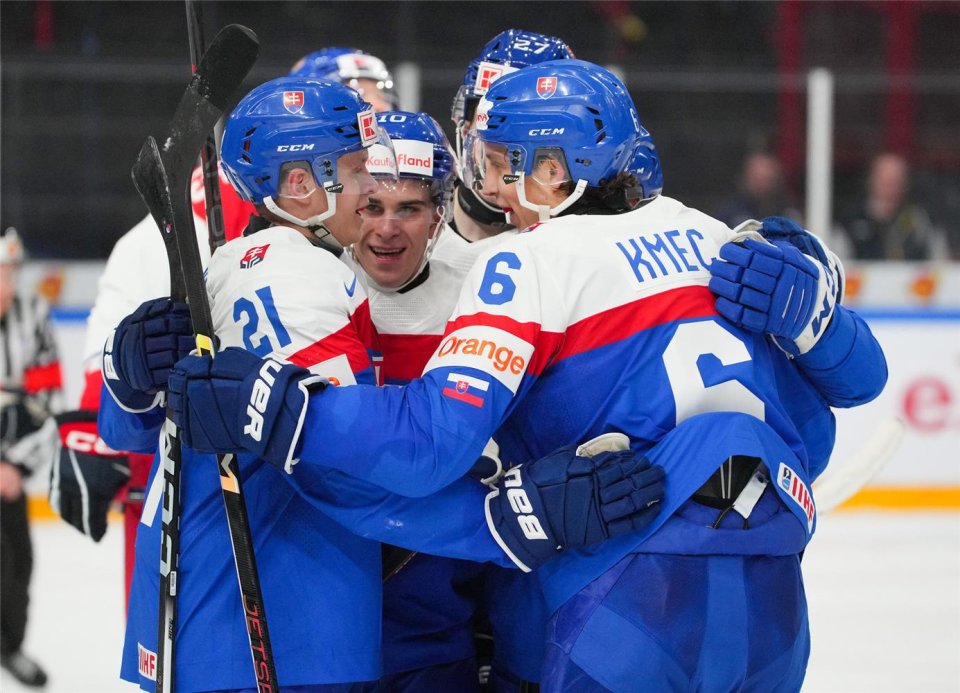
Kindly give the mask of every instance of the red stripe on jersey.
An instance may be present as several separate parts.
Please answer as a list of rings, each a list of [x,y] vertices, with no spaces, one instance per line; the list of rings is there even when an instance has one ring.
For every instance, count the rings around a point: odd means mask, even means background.
[[[24,390],[29,394],[33,394],[47,390],[60,389],[62,386],[62,375],[59,362],[54,362],[49,364],[27,368],[24,372],[23,378]]]
[[[353,324],[348,324],[339,330],[318,340],[312,344],[291,355],[287,360],[292,363],[306,368],[342,354],[346,355],[351,369],[355,374],[371,367],[371,363],[366,349],[359,339]]]
[[[561,348],[556,358],[561,360],[577,354],[620,341],[644,330],[678,320],[717,316],[713,295],[708,288],[700,286],[687,286],[663,292],[593,315],[569,326]]]
[[[103,381],[101,372],[99,368],[95,370],[87,371],[84,376],[85,380],[84,389],[81,395],[79,407],[82,410],[99,410],[101,392]]]
[[[717,316],[713,295],[707,287],[689,286],[663,292],[622,305],[585,318],[569,326],[564,334],[542,330],[539,324],[531,322],[522,323],[505,316],[483,313],[461,316],[448,323],[445,335],[467,326],[487,326],[501,329],[534,345],[535,349],[526,372],[537,376],[552,362],[623,340],[641,331],[678,320]]]
[[[389,334],[379,334],[383,358],[381,372],[384,381],[394,382],[400,380],[406,381],[417,378],[423,373],[423,369],[441,341],[441,335]]]
[[[371,314],[368,300],[365,299],[350,316],[350,321],[362,345],[367,348],[377,352],[381,352],[380,341],[380,337],[373,322]]]
[[[543,330],[540,324],[533,322],[522,323],[505,316],[486,313],[477,313],[470,315],[461,316],[448,323],[444,336],[462,328],[472,326],[493,327],[512,334],[529,343],[534,345],[534,352],[526,370],[530,374],[539,375],[551,360],[563,339],[563,335],[558,333]]]
[[[449,397],[462,401],[476,407],[482,407],[484,403],[484,399],[475,395],[465,392],[460,392],[453,388],[446,387],[442,390],[442,394]]]

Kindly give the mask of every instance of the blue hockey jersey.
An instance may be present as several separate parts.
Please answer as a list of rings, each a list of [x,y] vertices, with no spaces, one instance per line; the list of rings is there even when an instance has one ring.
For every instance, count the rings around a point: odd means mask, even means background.
[[[633,212],[616,216],[568,216],[543,223],[488,252],[471,270],[449,325],[422,378],[406,387],[381,390],[364,387],[330,389],[312,396],[301,445],[299,470],[313,463],[337,468],[401,493],[424,496],[462,476],[494,431],[505,462],[535,459],[563,445],[581,442],[611,430],[627,433],[636,452],[647,453],[676,429],[676,438],[651,455],[667,470],[667,494],[659,521],[642,533],[586,551],[571,552],[541,572],[549,601],[555,606],[629,551],[642,547],[679,553],[704,550],[681,536],[667,546],[649,540],[726,458],[737,454],[763,458],[785,511],[762,541],[729,544],[728,552],[796,553],[816,530],[816,512],[809,485],[826,463],[834,436],[834,417],[812,381],[829,375],[852,354],[849,341],[795,367],[768,338],[732,326],[716,315],[707,266],[734,234],[725,224],[663,196]],[[869,367],[846,366],[877,374],[861,386],[826,394],[851,401],[874,396],[886,375],[878,348]],[[854,314],[840,309],[837,321],[847,321],[845,329],[870,334]]]
[[[285,686],[375,680],[381,675],[381,541],[433,553],[511,565],[487,530],[482,511],[486,487],[465,478],[424,500],[401,497],[332,469],[314,468],[291,477],[250,456],[239,456],[239,463],[279,680]],[[222,343],[275,353],[342,384],[372,381],[373,371],[363,341],[369,312],[362,288],[357,286],[353,273],[332,256],[290,229],[270,229],[226,245],[212,261],[208,281],[214,318]],[[176,677],[176,690],[217,690],[255,687],[255,683],[215,457],[184,449],[181,470],[181,524]],[[121,676],[151,691],[155,680],[160,555],[160,478],[155,457],[139,529]],[[105,392],[99,420],[101,435],[119,450],[155,451],[163,414],[159,408],[139,415],[125,411]]]

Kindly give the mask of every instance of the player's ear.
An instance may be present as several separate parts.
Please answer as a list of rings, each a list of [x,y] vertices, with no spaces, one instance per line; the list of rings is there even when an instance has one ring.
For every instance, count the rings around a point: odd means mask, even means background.
[[[313,181],[313,177],[309,170],[300,166],[291,166],[282,173],[282,189],[285,196],[296,199],[302,199],[309,195],[315,187]]]

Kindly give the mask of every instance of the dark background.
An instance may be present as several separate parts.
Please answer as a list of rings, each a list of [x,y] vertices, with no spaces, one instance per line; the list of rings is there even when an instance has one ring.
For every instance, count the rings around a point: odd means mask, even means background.
[[[665,175],[665,193],[710,212],[737,189],[741,162],[748,149],[767,148],[782,158],[793,203],[803,209],[806,70],[819,65],[836,72],[835,213],[852,204],[862,191],[864,170],[871,156],[885,149],[904,153],[915,167],[914,192],[941,225],[960,226],[960,2],[609,2],[205,2],[207,38],[225,23],[239,22],[257,31],[262,43],[261,57],[246,87],[285,73],[300,56],[328,45],[350,45],[368,50],[392,66],[412,60],[423,68],[421,106],[449,128],[449,106],[468,61],[499,31],[513,26],[563,37],[582,59],[622,66],[642,119],[658,144]],[[116,239],[146,213],[129,180],[129,168],[146,134],[163,131],[189,76],[185,11],[181,2],[5,2],[0,3],[2,82],[2,224],[18,226],[34,258],[105,258]]]

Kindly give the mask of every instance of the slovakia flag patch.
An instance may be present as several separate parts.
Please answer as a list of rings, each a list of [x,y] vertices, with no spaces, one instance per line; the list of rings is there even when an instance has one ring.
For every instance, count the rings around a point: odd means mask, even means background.
[[[459,400],[476,407],[482,407],[489,387],[489,383],[480,379],[466,375],[454,373],[450,373],[444,388],[441,393],[448,397]]]
[[[241,259],[240,266],[241,269],[251,268],[263,261],[270,244],[253,247],[248,250]]]

